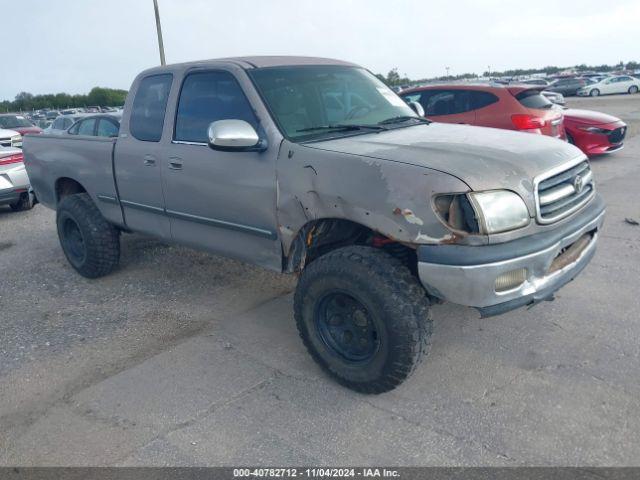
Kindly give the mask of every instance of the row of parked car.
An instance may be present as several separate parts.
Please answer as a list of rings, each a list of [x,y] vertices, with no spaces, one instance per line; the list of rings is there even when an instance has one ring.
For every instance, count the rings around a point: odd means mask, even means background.
[[[501,85],[497,84],[478,85],[460,84],[441,84],[404,90],[399,94],[405,101],[419,103],[426,117],[438,122],[466,124],[507,129],[548,135],[565,140],[577,146],[589,156],[611,153],[622,148],[627,127],[625,123],[611,115],[589,110],[570,109],[552,102],[544,93],[541,86],[522,84]]]
[[[603,78],[595,77],[577,77],[561,78],[549,83],[542,79],[534,79],[526,80],[523,82],[527,84],[542,85],[545,87],[545,91],[558,93],[564,96],[595,96],[611,94],[636,94],[640,89],[640,80],[630,75],[618,75]]]

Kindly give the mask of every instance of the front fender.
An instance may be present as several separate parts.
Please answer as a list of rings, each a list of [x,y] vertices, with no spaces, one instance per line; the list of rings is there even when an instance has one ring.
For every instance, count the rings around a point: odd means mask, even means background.
[[[468,185],[452,175],[420,166],[344,153],[320,150],[289,142],[285,140],[281,147],[277,164],[277,198],[278,226],[285,253],[289,252],[293,240],[301,228],[310,221],[326,218],[345,219],[357,223],[396,241],[409,245],[451,243],[457,241],[456,237],[438,218],[431,207],[431,200],[435,194],[470,191]]]

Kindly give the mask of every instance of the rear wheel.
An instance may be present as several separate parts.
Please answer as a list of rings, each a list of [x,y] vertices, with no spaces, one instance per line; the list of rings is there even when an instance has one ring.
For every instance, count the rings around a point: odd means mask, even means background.
[[[575,145],[575,142],[572,136],[568,133],[566,133],[567,140],[569,144]]]
[[[600,95],[600,93],[599,89],[592,89],[590,92],[590,96],[595,97]]]
[[[322,368],[344,386],[363,393],[380,393],[394,389],[412,374],[427,350],[431,334],[431,323],[428,300],[424,290],[417,280],[401,262],[382,251],[370,247],[352,246],[335,250],[312,262],[302,273],[294,298],[295,318],[300,335],[310,354]]]
[[[639,92],[638,86],[632,85],[634,86],[629,87],[628,92],[630,94],[635,94]]]
[[[15,211],[24,211],[32,209],[35,203],[34,198],[30,193],[25,192],[21,195],[19,201],[10,205],[11,209]]]
[[[61,245],[66,257],[75,270],[87,278],[95,278],[103,276],[111,272],[118,265],[120,253],[119,231],[104,218],[87,193],[68,195],[60,201],[57,212],[57,229]]]

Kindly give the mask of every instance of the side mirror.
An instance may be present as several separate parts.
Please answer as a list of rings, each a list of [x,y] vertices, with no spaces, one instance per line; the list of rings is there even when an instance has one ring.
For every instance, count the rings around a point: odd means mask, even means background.
[[[208,139],[209,145],[212,149],[230,151],[264,150],[264,146],[260,139],[258,134],[254,128],[247,122],[243,120],[231,120],[222,120],[216,121],[210,124],[208,130]]]
[[[413,101],[409,101],[411,102],[408,102],[409,107],[418,115],[421,117],[425,117],[425,113],[424,109],[420,103]]]

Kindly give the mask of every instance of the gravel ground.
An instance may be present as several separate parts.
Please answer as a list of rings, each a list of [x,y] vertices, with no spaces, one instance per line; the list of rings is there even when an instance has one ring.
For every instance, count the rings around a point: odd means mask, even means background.
[[[557,302],[481,321],[474,311],[451,305],[435,307],[434,351],[412,379],[395,392],[377,397],[363,397],[336,386],[319,371],[302,349],[292,320],[290,298],[296,280],[230,260],[164,244],[139,235],[124,235],[120,269],[106,278],[90,281],[74,273],[59,248],[52,211],[40,206],[21,214],[0,206],[0,464],[121,464],[134,465],[247,463],[259,457],[265,464],[358,463],[477,465],[557,464],[630,465],[640,457],[639,327],[637,322],[640,228],[625,223],[624,218],[639,218],[640,95],[567,100],[570,107],[601,110],[623,118],[630,126],[626,150],[592,162],[599,188],[608,204],[607,224],[595,259],[580,279],[563,289]]]

